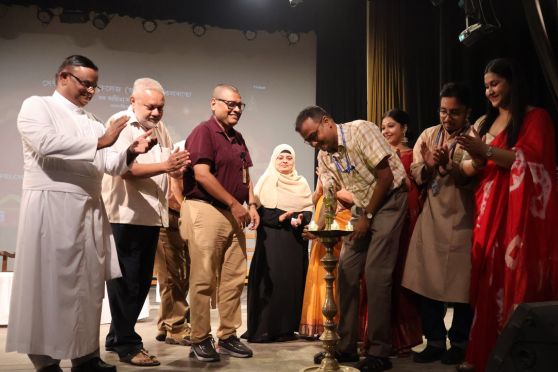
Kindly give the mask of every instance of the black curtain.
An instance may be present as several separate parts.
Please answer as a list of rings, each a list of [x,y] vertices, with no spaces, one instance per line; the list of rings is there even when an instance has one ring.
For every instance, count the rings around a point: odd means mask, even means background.
[[[317,10],[316,24],[317,42],[317,68],[316,103],[330,113],[336,122],[343,122],[366,118],[366,91],[367,87],[366,74],[366,0],[320,0],[320,5]]]

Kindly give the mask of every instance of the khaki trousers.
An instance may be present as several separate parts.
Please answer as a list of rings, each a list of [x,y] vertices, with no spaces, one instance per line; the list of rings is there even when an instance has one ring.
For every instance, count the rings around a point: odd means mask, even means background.
[[[407,210],[407,192],[400,187],[387,197],[383,205],[375,215],[371,224],[369,234],[359,240],[352,240],[344,239],[338,266],[338,291],[340,319],[338,329],[340,336],[338,350],[351,353],[357,353],[359,288],[359,281],[363,270],[367,292],[368,316],[368,334],[369,346],[367,351],[368,355],[380,357],[389,357],[391,350],[391,309],[392,275],[395,265],[399,248],[400,235]],[[360,216],[361,211],[353,207],[353,225]]]
[[[246,275],[246,241],[243,229],[239,227],[232,215],[229,211],[216,208],[210,204],[199,200],[184,200],[181,208],[180,229],[181,235],[187,239],[191,261],[190,282],[190,295],[191,339],[195,344],[211,336],[210,313],[210,298],[217,289],[217,305],[219,312],[220,323],[216,336],[223,340],[236,335],[236,329],[242,325],[240,302]]]
[[[155,260],[155,268],[160,290],[161,304],[159,310],[157,327],[159,331],[167,331],[175,333],[181,331],[188,322],[190,308],[186,298],[188,294],[189,284],[189,279],[190,261],[186,242],[181,238],[179,230],[179,213],[169,209],[169,228],[161,227]]]

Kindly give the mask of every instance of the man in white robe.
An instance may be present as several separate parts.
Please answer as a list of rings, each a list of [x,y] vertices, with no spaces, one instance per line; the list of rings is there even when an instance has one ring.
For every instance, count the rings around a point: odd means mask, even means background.
[[[18,117],[17,126],[22,138],[24,159],[24,175],[6,351],[15,351],[28,354],[36,369],[43,372],[62,371],[59,365],[60,359],[72,359],[72,372],[97,371],[116,371],[116,367],[105,363],[99,357],[99,327],[105,280],[121,276],[111,230],[101,196],[101,181],[104,173],[123,174],[138,154],[148,151],[153,144],[148,138],[150,133],[137,139],[125,151],[117,152],[110,148],[126,125],[127,117],[111,122],[107,128],[82,108],[92,99],[97,88],[98,68],[86,57],[74,55],[65,59],[56,73],[56,90],[52,96],[44,97],[33,96],[25,100]]]

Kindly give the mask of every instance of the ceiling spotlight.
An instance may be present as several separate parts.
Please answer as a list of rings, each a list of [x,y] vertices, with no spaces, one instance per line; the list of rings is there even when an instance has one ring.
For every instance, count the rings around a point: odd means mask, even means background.
[[[153,20],[144,20],[142,24],[143,26],[144,31],[150,33],[154,32],[157,28],[157,23]]]
[[[290,32],[287,34],[287,38],[290,46],[291,45],[298,43],[300,39],[300,37],[299,33],[294,32]]]
[[[203,25],[198,24],[194,24],[192,27],[193,33],[198,37],[199,37],[203,36],[206,32],[206,27]]]
[[[92,18],[92,23],[94,27],[100,30],[103,30],[107,26],[110,21],[108,16],[104,13],[98,13]]]
[[[289,0],[289,3],[291,7],[295,7],[303,2],[303,0]]]
[[[61,23],[77,24],[81,23],[85,23],[89,21],[89,13],[82,10],[70,9],[63,9],[63,10],[59,17]]]
[[[250,30],[245,30],[247,31],[243,31],[243,34],[246,39],[250,41],[255,40],[257,35],[256,31]]]
[[[37,18],[42,24],[47,25],[51,22],[53,17],[53,14],[50,10],[46,9],[40,9],[40,7],[37,11]]]

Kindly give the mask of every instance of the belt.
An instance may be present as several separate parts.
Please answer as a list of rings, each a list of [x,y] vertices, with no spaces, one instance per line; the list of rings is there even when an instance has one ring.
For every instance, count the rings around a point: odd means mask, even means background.
[[[230,209],[223,204],[219,202],[214,201],[210,201],[202,199],[192,198],[186,199],[185,197],[185,200],[188,200],[200,202],[204,203],[209,204],[218,209],[227,210],[229,210]]]
[[[380,204],[380,205],[378,209],[379,211],[384,205],[395,193],[408,191],[405,183],[402,183],[401,185],[389,191],[384,198],[384,199]],[[358,207],[355,206],[355,211],[357,215],[362,215],[364,210],[364,208]]]

